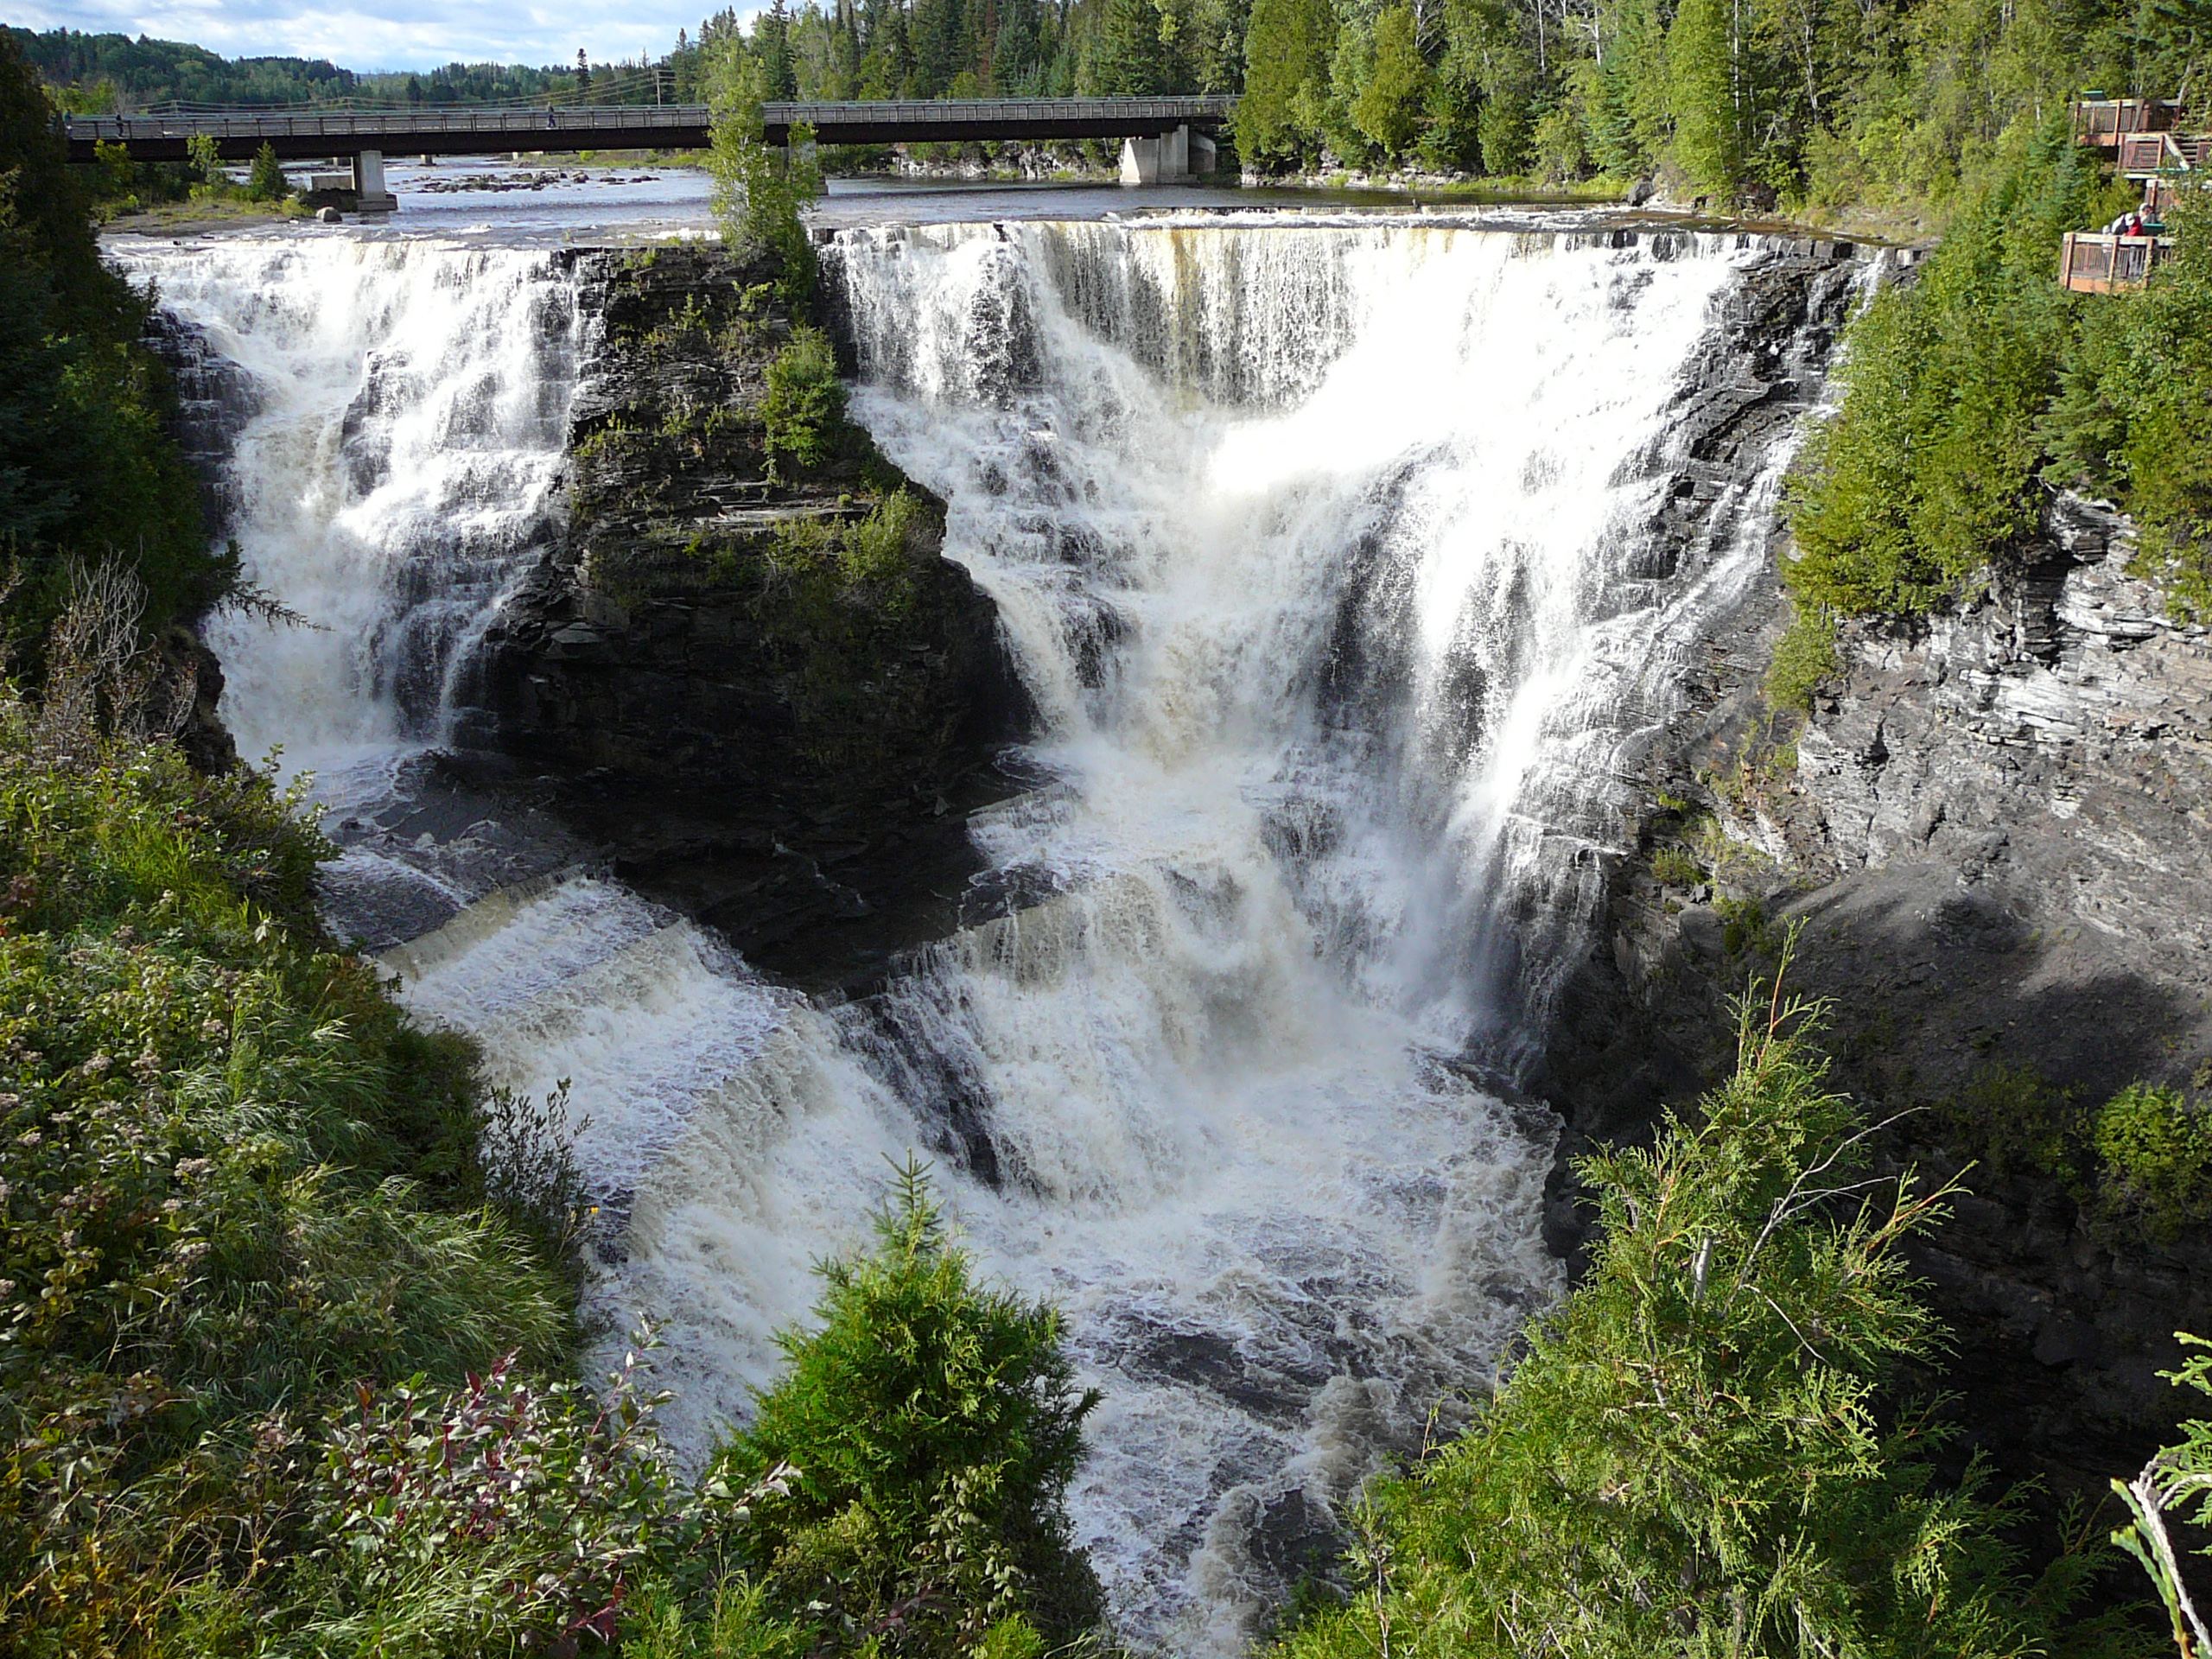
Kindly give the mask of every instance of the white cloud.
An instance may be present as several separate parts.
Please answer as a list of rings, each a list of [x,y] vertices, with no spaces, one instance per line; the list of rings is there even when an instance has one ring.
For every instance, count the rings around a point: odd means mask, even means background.
[[[569,64],[581,47],[594,63],[658,56],[672,48],[679,27],[696,30],[702,16],[719,7],[711,0],[589,0],[555,9],[448,0],[378,0],[373,10],[321,7],[302,0],[73,0],[66,9],[35,2],[12,7],[12,22],[40,31],[64,27],[88,33],[115,32],[198,44],[227,57],[282,55],[326,59],[352,70],[429,69],[453,60]],[[766,0],[738,4],[741,16],[763,9]]]

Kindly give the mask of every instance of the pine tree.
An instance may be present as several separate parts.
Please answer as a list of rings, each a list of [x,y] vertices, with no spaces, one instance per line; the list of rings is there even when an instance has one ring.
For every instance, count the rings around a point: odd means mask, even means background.
[[[1394,162],[1402,158],[1417,132],[1429,85],[1430,71],[1418,51],[1415,19],[1410,4],[1398,3],[1387,8],[1376,21],[1369,76],[1352,107],[1352,118],[1357,129]]]
[[[1255,0],[1247,36],[1244,91],[1235,117],[1235,135],[1239,153],[1252,162],[1290,162],[1311,148],[1319,137],[1312,118],[1326,93],[1336,30],[1328,0]]]
[[[1738,54],[1742,45],[1733,28],[1735,0],[1683,0],[1667,38],[1672,96],[1676,121],[1675,156],[1699,189],[1732,202],[1742,181],[1744,153],[1739,95],[1741,89]]]
[[[253,200],[263,201],[281,201],[289,194],[289,188],[282,166],[271,145],[265,141],[253,159],[246,194]]]
[[[1173,68],[1162,35],[1162,15],[1153,0],[1106,0],[1104,14],[1086,56],[1082,91],[1087,96],[1142,96],[1167,92],[1173,84]]]

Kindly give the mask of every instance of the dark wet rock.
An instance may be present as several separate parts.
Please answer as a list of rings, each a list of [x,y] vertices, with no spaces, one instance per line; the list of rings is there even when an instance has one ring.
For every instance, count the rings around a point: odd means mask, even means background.
[[[951,930],[977,861],[963,829],[966,811],[1009,788],[993,771],[996,753],[1027,727],[1029,709],[1000,639],[995,609],[961,568],[943,557],[944,505],[890,467],[856,427],[844,426],[819,466],[770,465],[759,407],[768,366],[804,320],[772,292],[773,267],[741,264],[713,248],[573,255],[588,341],[572,413],[569,531],[486,632],[462,747],[498,752],[532,774],[544,798],[632,885],[716,926],[755,964],[808,986],[861,988],[879,978],[893,955]],[[856,540],[904,494],[904,526],[889,558],[861,559]]]

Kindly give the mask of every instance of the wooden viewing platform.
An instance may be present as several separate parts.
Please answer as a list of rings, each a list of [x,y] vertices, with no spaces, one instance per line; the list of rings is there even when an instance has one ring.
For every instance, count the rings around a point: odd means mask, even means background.
[[[2075,142],[2095,148],[2113,150],[2129,135],[2164,132],[2178,124],[2182,106],[2175,100],[2152,99],[2105,99],[2090,96],[2076,101],[2073,106]]]
[[[2128,135],[2120,141],[2117,154],[2118,170],[2124,175],[2139,181],[2164,172],[2201,170],[2212,164],[2212,133],[2183,134],[2170,130],[2160,132]]]
[[[2173,238],[2157,235],[2126,236],[2087,232],[2069,232],[2063,238],[2059,273],[2061,286],[2075,292],[2104,293],[2143,287],[2150,271],[2173,257]]]

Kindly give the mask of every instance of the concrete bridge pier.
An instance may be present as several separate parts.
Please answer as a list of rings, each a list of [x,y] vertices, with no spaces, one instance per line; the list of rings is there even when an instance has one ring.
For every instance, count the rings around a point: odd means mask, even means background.
[[[396,211],[398,203],[385,186],[382,151],[365,149],[355,154],[353,162],[353,184],[358,203],[357,211],[363,213],[384,213]]]
[[[1179,126],[1156,138],[1126,138],[1122,150],[1120,182],[1128,187],[1189,182],[1196,174],[1212,172],[1216,154],[1216,143],[1209,135],[1196,133],[1186,124]]]

